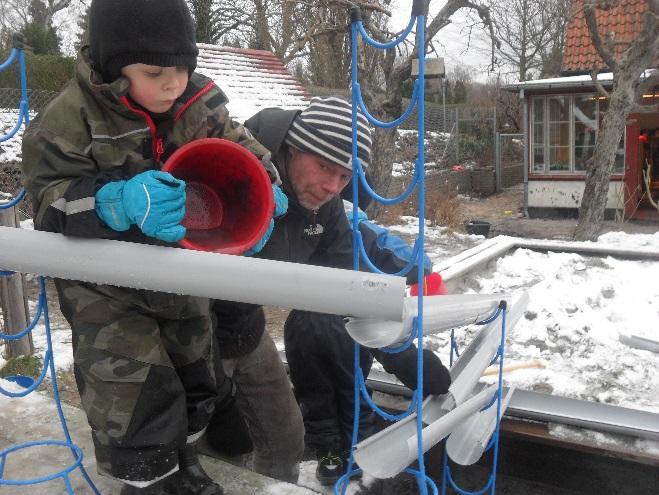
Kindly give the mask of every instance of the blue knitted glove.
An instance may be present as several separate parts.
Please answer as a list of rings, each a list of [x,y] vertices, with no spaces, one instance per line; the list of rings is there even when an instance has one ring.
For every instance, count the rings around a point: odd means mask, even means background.
[[[285,214],[288,208],[288,199],[279,186],[273,184],[272,187],[275,205],[273,215],[276,218]],[[271,219],[268,229],[262,238],[258,241],[256,245],[251,248],[244,253],[245,256],[251,256],[261,251],[269,239],[274,228],[274,220]]]
[[[96,210],[99,217],[113,230],[122,231],[127,230],[132,224],[136,224],[147,236],[154,237],[167,242],[175,242],[183,238],[187,232],[181,223],[185,214],[185,182],[174,178],[171,174],[160,171],[150,170],[137,175],[129,180],[109,183],[102,187],[96,194]]]
[[[279,186],[273,184],[272,186],[275,206],[273,216],[274,218],[278,218],[287,212],[288,206],[288,198]]]

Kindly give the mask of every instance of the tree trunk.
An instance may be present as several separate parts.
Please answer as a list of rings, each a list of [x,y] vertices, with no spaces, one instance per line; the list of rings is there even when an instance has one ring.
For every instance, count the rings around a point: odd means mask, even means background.
[[[0,277],[0,307],[2,308],[5,330],[5,334],[17,334],[24,330],[28,324],[28,306],[24,294],[24,275],[17,273],[8,277]],[[14,340],[8,341],[8,357],[17,357],[23,355],[30,355],[34,352],[34,348],[32,340],[32,334],[28,332],[28,335],[18,340]],[[0,210],[0,225],[4,226],[15,227],[18,225],[15,208]]]
[[[621,136],[625,129],[627,117],[638,102],[644,86],[639,79],[646,68],[651,67],[659,49],[659,0],[647,0],[647,10],[642,17],[642,28],[620,57],[616,57],[612,48],[601,38],[596,17],[596,9],[602,7],[592,2],[585,2],[584,7],[584,14],[592,42],[601,58],[613,73],[613,89],[610,95],[609,107],[604,118],[601,130],[598,134],[594,155],[587,167],[586,182],[580,209],[579,221],[574,236],[576,240],[596,240],[599,233],[604,216],[611,172],[615,161],[615,153]]]
[[[393,164],[392,159],[395,145],[396,129],[392,128],[385,129],[385,128],[376,127],[372,137],[371,161],[369,171],[370,185],[380,196],[387,197],[389,193],[389,189],[391,184]],[[367,210],[370,219],[376,220],[381,213],[384,205],[378,201],[373,201]],[[387,119],[391,120],[397,116]]]
[[[590,240],[595,241],[599,235],[604,217],[610,181],[610,177],[615,161],[615,156],[622,134],[625,130],[627,117],[635,99],[634,83],[636,74],[625,73],[621,71],[614,74],[615,86],[610,96],[609,107],[602,122],[602,127],[599,132],[594,154],[587,167],[585,186],[579,213],[579,220],[574,235],[575,240],[584,241]]]

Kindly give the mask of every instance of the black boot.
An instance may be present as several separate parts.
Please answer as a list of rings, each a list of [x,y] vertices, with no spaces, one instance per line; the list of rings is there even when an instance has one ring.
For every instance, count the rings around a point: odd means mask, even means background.
[[[342,456],[337,455],[329,451],[325,452],[317,453],[318,462],[316,472],[316,477],[321,485],[326,486],[333,485],[345,473],[346,465]]]
[[[120,495],[170,495],[175,492],[166,491],[164,487],[164,479],[146,487],[141,488],[126,484],[123,485]]]
[[[185,495],[223,495],[223,489],[209,477],[200,464],[197,453],[196,443],[186,445],[184,449],[179,451],[179,470],[175,473],[164,480],[166,489],[172,491],[167,491],[166,493]]]

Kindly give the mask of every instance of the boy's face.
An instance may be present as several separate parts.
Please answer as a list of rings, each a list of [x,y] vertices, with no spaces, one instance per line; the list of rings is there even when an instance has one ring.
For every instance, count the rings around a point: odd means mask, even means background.
[[[352,176],[352,172],[346,168],[331,162],[315,154],[300,151],[293,147],[289,147],[290,154],[287,169],[287,173],[292,187],[300,204],[307,209],[316,210],[335,196],[348,184]]]
[[[167,112],[172,106],[174,102],[185,90],[188,80],[188,67],[162,67],[138,63],[125,66],[121,69],[121,74],[130,80],[129,94],[133,100],[151,112],[156,113]]]

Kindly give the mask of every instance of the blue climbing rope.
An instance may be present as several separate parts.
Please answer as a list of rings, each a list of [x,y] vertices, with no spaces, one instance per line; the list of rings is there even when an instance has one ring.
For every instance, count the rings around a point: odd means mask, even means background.
[[[491,401],[482,408],[483,411],[491,407],[496,403],[496,417],[495,430],[484,451],[488,451],[492,450],[492,462],[491,471],[485,484],[481,489],[474,491],[467,491],[458,486],[453,477],[448,460],[448,456],[445,449],[443,456],[442,495],[446,495],[446,490],[448,485],[461,495],[481,495],[489,491],[491,495],[496,494],[496,480],[499,452],[500,426],[503,385],[503,372],[504,350],[506,335],[506,319],[507,309],[505,301],[502,301],[497,310],[493,315],[478,324],[486,324],[495,320],[500,317],[501,319],[501,336],[499,346],[492,362],[498,361],[499,366],[498,379],[498,387]],[[452,365],[454,353],[458,356],[458,347],[452,331],[451,338],[451,348],[450,361]]]
[[[419,229],[410,263],[395,275],[405,275],[417,264],[417,280],[423,280],[424,274],[425,179],[424,118],[424,104],[417,104],[424,101],[424,69],[425,50],[422,42],[418,50],[419,64],[419,74],[414,86],[411,102],[401,116],[389,122],[380,121],[370,114],[363,100],[358,79],[357,46],[358,36],[374,47],[382,49],[392,48],[405,40],[415,26],[420,39],[425,39],[425,21],[423,2],[415,0],[410,21],[400,36],[387,42],[379,42],[371,38],[364,29],[359,9],[355,7],[351,10],[352,90],[352,122],[353,204],[358,204],[358,192],[360,184],[372,198],[384,204],[393,204],[402,202],[416,190],[418,195],[419,213]],[[367,182],[363,168],[357,154],[357,113],[359,108],[373,126],[391,129],[406,120],[418,105],[418,150],[413,179],[401,195],[391,198],[385,198],[376,193]],[[391,353],[401,352],[410,346],[414,340],[418,340],[417,359],[417,388],[414,393],[408,410],[400,414],[392,415],[380,409],[372,400],[366,388],[364,377],[361,371],[359,345],[355,343],[354,354],[355,384],[354,389],[354,419],[352,437],[353,450],[359,438],[360,397],[378,414],[389,421],[397,421],[416,411],[419,460],[417,470],[407,469],[408,473],[414,476],[422,495],[427,495],[429,486],[433,494],[438,494],[437,485],[426,475],[423,457],[423,441],[422,437],[423,421],[422,407],[423,395],[423,293],[418,298],[418,315],[413,322],[413,330],[405,343],[393,349],[384,349]],[[358,226],[357,208],[353,212],[352,230],[353,234],[353,268],[358,271],[361,259],[371,271],[382,273],[368,258]],[[353,469],[354,460],[351,452],[346,473],[335,485],[335,494],[344,494],[350,478],[361,471]]]
[[[77,468],[95,495],[101,495],[86,471],[82,463],[83,451],[73,443],[64,415],[59,392],[56,369],[54,364],[52,340],[45,282],[44,277],[39,277],[39,293],[37,309],[27,328],[15,334],[0,334],[0,339],[11,341],[19,340],[32,331],[43,316],[47,345],[40,374],[36,380],[21,376],[11,377],[16,381],[32,382],[19,392],[12,392],[0,386],[0,394],[14,398],[26,396],[38,388],[49,372],[52,385],[54,399],[65,440],[42,440],[29,442],[13,446],[0,451],[0,485],[27,486],[62,478],[68,494],[73,495],[74,491],[69,476]],[[28,449],[33,447],[62,447],[70,449],[73,459],[72,463],[55,473],[30,479],[12,480],[4,477],[5,463],[10,454]],[[14,137],[23,124],[27,125],[29,121],[26,72],[22,37],[15,34],[13,48],[7,60],[0,65],[0,71],[5,69],[18,59],[21,84],[21,96],[18,121],[10,132],[0,137],[0,143]],[[0,204],[0,209],[14,208],[25,196],[25,190],[21,189],[14,199]],[[0,277],[8,277],[14,275],[12,271],[0,270]]]
[[[13,47],[7,60],[0,65],[0,72],[11,66],[16,59],[18,59],[21,91],[21,96],[19,106],[19,113],[17,121],[13,128],[7,134],[0,136],[0,142],[3,142],[13,137],[18,131],[23,124],[29,124],[29,112],[27,92],[27,81],[25,61],[23,36],[15,34],[13,38]]]
[[[357,206],[360,186],[374,199],[383,204],[395,204],[404,201],[416,190],[418,197],[418,209],[419,227],[411,260],[405,268],[393,275],[403,276],[410,272],[416,262],[418,281],[424,279],[425,208],[425,152],[424,148],[425,122],[424,110],[425,46],[423,40],[418,47],[418,76],[415,82],[410,103],[400,117],[388,122],[381,121],[371,115],[364,103],[358,78],[357,44],[359,37],[375,48],[386,49],[393,48],[404,40],[416,25],[418,39],[425,40],[425,1],[414,0],[411,17],[407,26],[397,38],[386,42],[379,42],[369,36],[363,25],[359,8],[354,6],[351,10],[351,64],[352,122],[352,160],[353,170],[352,203]],[[357,153],[357,113],[359,109],[372,125],[382,128],[392,128],[405,121],[417,106],[418,125],[417,156],[412,180],[400,195],[388,199],[375,192],[367,182],[364,170]],[[359,439],[359,422],[361,398],[380,416],[390,421],[399,421],[416,411],[418,469],[404,469],[407,473],[414,476],[421,495],[427,495],[429,487],[434,495],[438,495],[438,488],[432,479],[427,476],[424,459],[423,431],[423,292],[419,290],[417,316],[413,322],[413,329],[405,342],[394,348],[383,348],[383,352],[394,353],[403,352],[417,339],[417,387],[407,410],[396,415],[385,412],[374,403],[367,389],[360,363],[360,345],[354,344],[354,368],[355,372],[352,447],[346,472],[334,485],[334,495],[344,495],[351,477],[362,472],[354,467],[353,451]],[[494,448],[494,460],[492,472],[485,488],[470,495],[479,495],[489,489],[494,493],[498,452],[499,426],[502,395],[503,348],[505,339],[505,303],[496,312],[481,323],[488,323],[501,316],[502,320],[501,342],[495,359],[499,359],[499,387],[491,402],[484,409],[497,403],[496,430],[487,448]],[[358,208],[353,208],[352,226],[353,242],[353,269],[359,270],[361,260],[372,272],[383,273],[372,262],[367,255],[359,229]],[[446,484],[451,484],[459,493],[468,494],[457,486],[450,475],[446,451],[444,455],[444,473],[442,481],[442,493],[445,494]],[[452,331],[450,361],[452,365],[454,353],[459,356],[455,338]]]

